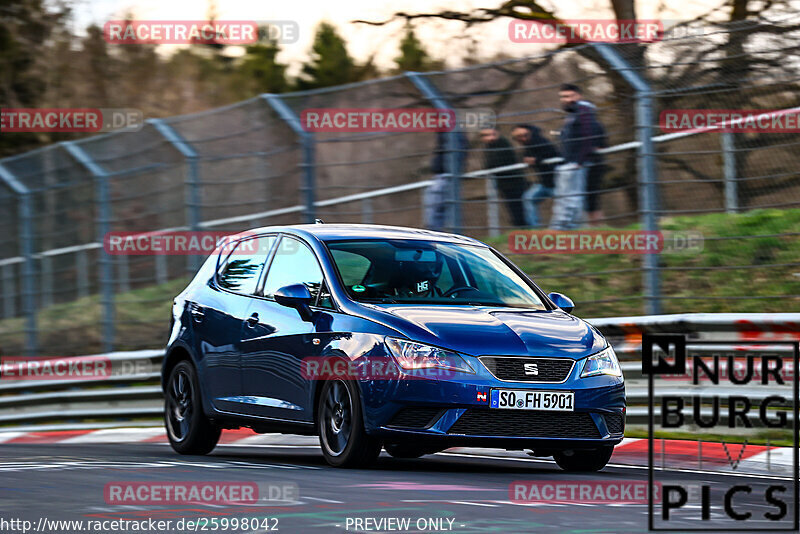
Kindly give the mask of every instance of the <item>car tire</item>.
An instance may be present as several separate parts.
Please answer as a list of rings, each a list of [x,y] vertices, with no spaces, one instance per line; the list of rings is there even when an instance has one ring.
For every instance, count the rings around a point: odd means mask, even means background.
[[[572,453],[559,452],[554,454],[554,461],[564,470],[570,472],[594,472],[599,471],[605,467],[611,458],[613,451],[613,447],[603,447],[598,449],[569,451]]]
[[[189,361],[184,360],[180,362],[172,369],[167,382],[165,393],[165,410],[164,417],[168,440],[173,449],[180,454],[193,455],[206,455],[214,449],[220,437],[221,429],[208,419],[203,411],[200,389],[195,368]]]
[[[317,431],[324,458],[331,465],[337,467],[366,467],[374,463],[383,447],[380,440],[366,434],[358,389],[354,381],[338,380],[327,381],[324,385],[318,400],[317,417]]]
[[[387,443],[383,447],[389,455],[395,458],[404,459],[411,459],[418,458],[422,456],[439,452],[439,450],[429,449],[425,449],[408,444],[398,443]]]

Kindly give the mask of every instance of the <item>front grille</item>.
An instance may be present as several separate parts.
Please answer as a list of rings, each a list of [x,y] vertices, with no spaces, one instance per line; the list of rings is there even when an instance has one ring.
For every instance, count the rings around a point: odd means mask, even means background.
[[[442,411],[440,408],[416,407],[406,407],[397,412],[388,425],[392,427],[413,428],[426,428],[434,423]]]
[[[463,414],[449,430],[448,434],[519,437],[554,438],[601,438],[599,432],[590,414],[585,412],[557,412],[514,410],[469,409]]]
[[[484,365],[496,378],[506,381],[531,382],[562,382],[566,380],[575,364],[574,360],[566,358],[547,358],[525,357],[493,356],[481,356],[480,360]]]
[[[618,434],[624,432],[624,416],[618,412],[614,414],[604,414],[604,418],[606,423],[607,428],[610,434]]]

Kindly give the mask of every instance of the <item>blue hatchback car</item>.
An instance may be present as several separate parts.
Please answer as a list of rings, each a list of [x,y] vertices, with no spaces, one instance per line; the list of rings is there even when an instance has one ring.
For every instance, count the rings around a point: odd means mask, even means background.
[[[161,377],[165,396],[165,424],[172,448],[182,454],[206,454],[216,446],[222,429],[248,427],[260,433],[271,432],[318,435],[325,459],[334,466],[366,466],[375,460],[383,447],[393,457],[414,458],[456,446],[478,446],[530,451],[533,456],[553,457],[561,468],[572,471],[602,470],[623,435],[626,403],[623,378],[614,350],[594,327],[570,314],[574,304],[560,293],[547,294],[496,250],[471,238],[416,229],[367,225],[316,224],[256,229],[229,237],[205,263],[185,290],[174,301],[171,330]]]

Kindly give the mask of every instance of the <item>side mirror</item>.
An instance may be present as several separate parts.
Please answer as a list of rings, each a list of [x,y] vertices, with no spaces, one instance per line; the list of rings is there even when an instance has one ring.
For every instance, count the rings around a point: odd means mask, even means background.
[[[560,293],[554,292],[548,294],[548,296],[553,303],[558,307],[567,313],[571,313],[575,306],[574,302],[566,296]]]
[[[274,294],[275,301],[279,304],[288,307],[296,309],[304,321],[310,321],[312,316],[312,312],[310,308],[313,298],[306,286],[302,284],[293,284],[279,288]]]

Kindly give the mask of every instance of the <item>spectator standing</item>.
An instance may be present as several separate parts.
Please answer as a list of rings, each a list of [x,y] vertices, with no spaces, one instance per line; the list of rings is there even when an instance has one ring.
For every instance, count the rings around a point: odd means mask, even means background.
[[[452,194],[453,186],[452,179],[457,179],[464,171],[466,156],[469,145],[465,135],[461,132],[456,133],[457,148],[455,157],[456,165],[456,178],[447,173],[447,167],[445,161],[448,153],[447,136],[452,134],[441,132],[437,132],[436,145],[431,163],[431,171],[434,176],[432,185],[427,188],[423,194],[424,214],[425,226],[431,230],[440,231],[445,229],[451,211],[451,204],[448,200]]]
[[[567,230],[577,227],[581,222],[586,205],[586,189],[587,171],[593,160],[596,150],[602,145],[603,131],[596,118],[593,106],[583,102],[580,89],[572,84],[565,84],[560,87],[559,96],[562,107],[568,114],[561,132],[562,151],[565,162],[556,168],[556,195],[551,222],[552,229]]]
[[[523,161],[536,171],[539,181],[527,189],[523,195],[523,207],[527,226],[537,229],[541,225],[537,206],[546,199],[554,197],[555,185],[555,163],[544,163],[549,159],[560,157],[557,149],[547,138],[542,135],[540,129],[533,125],[519,124],[512,131],[512,137],[523,149]]]
[[[522,202],[522,197],[528,185],[523,172],[519,170],[507,170],[494,173],[495,186],[504,201],[512,223],[513,227],[525,227],[525,220]],[[480,137],[485,146],[485,167],[489,169],[513,165],[518,163],[516,152],[511,144],[506,138],[502,137],[496,128],[485,128],[480,130]]]

